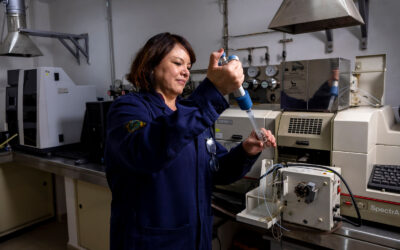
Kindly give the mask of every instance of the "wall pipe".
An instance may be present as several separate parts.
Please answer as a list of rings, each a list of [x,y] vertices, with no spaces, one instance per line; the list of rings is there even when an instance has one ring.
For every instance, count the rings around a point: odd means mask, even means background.
[[[111,0],[106,0],[107,15],[108,27],[109,47],[110,58],[111,78],[111,83],[113,86],[116,79],[115,66],[115,61],[114,42],[113,28],[112,21],[112,11]]]

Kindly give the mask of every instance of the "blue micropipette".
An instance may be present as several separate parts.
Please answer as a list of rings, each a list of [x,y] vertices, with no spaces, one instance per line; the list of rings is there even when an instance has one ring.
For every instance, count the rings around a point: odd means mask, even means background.
[[[257,126],[255,122],[254,115],[251,108],[252,108],[252,101],[250,97],[250,96],[246,90],[245,91],[241,85],[240,88],[234,91],[233,94],[241,110],[244,110],[247,114],[251,123],[252,126],[259,140],[266,141],[265,135],[263,134]],[[219,65],[224,65],[228,63],[232,60],[239,60],[239,59],[236,55],[232,55],[227,58],[225,52],[224,52],[221,57],[219,63]]]

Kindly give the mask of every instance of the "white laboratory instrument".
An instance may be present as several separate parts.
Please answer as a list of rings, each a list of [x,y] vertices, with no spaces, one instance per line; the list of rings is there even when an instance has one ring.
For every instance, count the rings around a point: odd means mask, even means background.
[[[400,166],[400,124],[396,124],[393,109],[389,106],[378,108],[367,106],[362,106],[340,111],[336,114],[331,113],[305,112],[283,112],[280,119],[277,135],[278,162],[301,162],[335,166],[341,168],[343,177],[349,184],[356,198],[357,205],[360,209],[362,219],[395,226],[400,226],[400,192],[394,192],[395,188],[399,189],[398,179],[395,170],[392,175],[396,177],[396,183],[391,177],[389,171],[387,180],[382,180],[382,184],[387,182],[389,186],[379,189],[368,187],[369,182],[373,181],[372,175],[374,165],[381,165]],[[347,190],[343,189],[341,196],[341,213],[348,216],[357,217],[354,207],[351,201]]]
[[[95,86],[83,85],[76,85],[69,77],[62,68],[52,67],[40,67],[35,69],[25,70],[20,70],[17,91],[17,101],[14,101],[17,107],[17,113],[19,141],[21,145],[28,147],[39,149],[46,149],[79,142],[81,134],[85,110],[85,106],[86,102],[96,101],[96,93]]]
[[[246,223],[265,228],[271,228],[274,224],[279,223],[280,219],[287,222],[326,231],[330,231],[338,224],[334,217],[340,217],[340,180],[338,176],[331,171],[310,167],[299,166],[297,167],[288,167],[278,169],[260,180],[260,185],[246,194],[246,209],[237,215],[237,220]],[[272,167],[272,160],[263,160],[263,173],[269,172]],[[340,168],[330,168],[339,173],[340,173]]]
[[[361,107],[353,108],[339,112],[334,119],[333,128],[333,140],[332,165],[342,168],[342,175],[350,184],[362,217],[364,219],[395,226],[400,226],[400,192],[395,192],[382,188],[381,190],[369,188],[368,185],[374,165],[400,165],[400,124],[396,124],[393,109],[389,106],[378,108],[363,106]],[[349,198],[347,193],[343,191],[341,204],[342,214],[355,217],[353,205],[349,203]],[[393,189],[400,187],[400,182],[396,185],[390,186]],[[391,181],[391,175],[385,176],[384,177]],[[394,173],[394,177],[400,177]]]
[[[229,108],[222,113],[215,124],[215,136],[216,140],[229,150],[230,149],[238,144],[249,136],[253,128],[249,123],[247,114],[239,109]],[[253,110],[255,123],[257,127],[271,130],[272,134],[275,134],[275,123],[281,113],[280,111],[264,110]],[[261,159],[268,158],[274,158],[275,154],[275,149],[271,147],[263,150],[259,158],[253,166],[250,172],[246,174],[246,177],[256,179],[260,176],[261,164]]]
[[[356,71],[352,72],[357,78],[357,86],[351,88],[352,99],[351,104],[361,106],[345,109],[340,108],[335,112],[284,112],[278,117],[276,129],[277,146],[276,162],[297,162],[317,164],[336,167],[340,168],[344,179],[348,182],[353,193],[362,218],[361,219],[399,227],[400,219],[400,124],[396,124],[393,108],[389,106],[381,106],[384,102],[384,75],[386,70],[385,55],[356,57]],[[354,205],[350,198],[348,190],[344,188],[341,191],[340,214],[358,218]],[[298,72],[300,64],[292,62],[290,70]],[[378,172],[376,176],[376,169],[383,166],[388,171]],[[350,70],[344,70],[346,77]],[[270,159],[273,157],[264,157]]]

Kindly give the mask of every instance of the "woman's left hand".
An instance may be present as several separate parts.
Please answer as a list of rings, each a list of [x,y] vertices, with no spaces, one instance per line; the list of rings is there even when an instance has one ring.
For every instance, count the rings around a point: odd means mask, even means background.
[[[270,130],[267,130],[261,127],[260,131],[264,136],[263,140],[259,140],[254,130],[253,130],[248,138],[244,141],[243,141],[242,145],[247,154],[252,156],[257,154],[261,152],[264,148],[269,147],[276,147],[276,141]]]

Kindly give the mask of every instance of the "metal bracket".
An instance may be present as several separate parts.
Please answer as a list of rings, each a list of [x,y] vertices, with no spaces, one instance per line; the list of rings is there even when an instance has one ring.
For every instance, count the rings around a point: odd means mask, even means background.
[[[369,5],[369,0],[358,0],[359,10],[360,14],[364,20],[364,24],[361,25],[361,42],[360,46],[362,50],[368,49],[367,48],[368,29],[368,25]],[[332,30],[326,30],[327,41],[326,46],[326,52],[329,53],[333,52],[333,37]]]
[[[329,53],[333,52],[333,36],[332,31],[331,29],[327,29],[326,32],[327,41],[326,46],[326,52]]]
[[[360,14],[362,17],[364,21],[364,24],[361,25],[361,49],[363,50],[367,49],[368,28],[368,24],[369,8],[369,0],[358,0],[359,10]]]
[[[78,35],[74,34],[62,33],[43,31],[38,31],[27,29],[19,29],[19,32],[29,34],[27,35],[33,36],[44,37],[55,38],[59,40],[77,60],[78,64],[80,64],[80,53],[82,53],[86,58],[88,64],[90,64],[89,59],[89,54],[88,35],[87,33]],[[79,42],[82,38],[84,41],[84,47],[81,46]],[[69,40],[73,45],[73,46],[72,46],[67,43],[66,40]],[[74,45],[75,49],[75,51],[73,47]]]
[[[279,43],[285,44],[286,43],[293,42],[293,39],[291,38],[287,38],[289,39],[283,39],[279,40]]]
[[[287,54],[286,51],[286,43],[293,42],[293,39],[292,38],[288,38],[287,40],[286,35],[286,33],[283,33],[283,39],[279,40],[279,43],[282,43],[283,47],[282,54],[282,62],[286,61]]]

